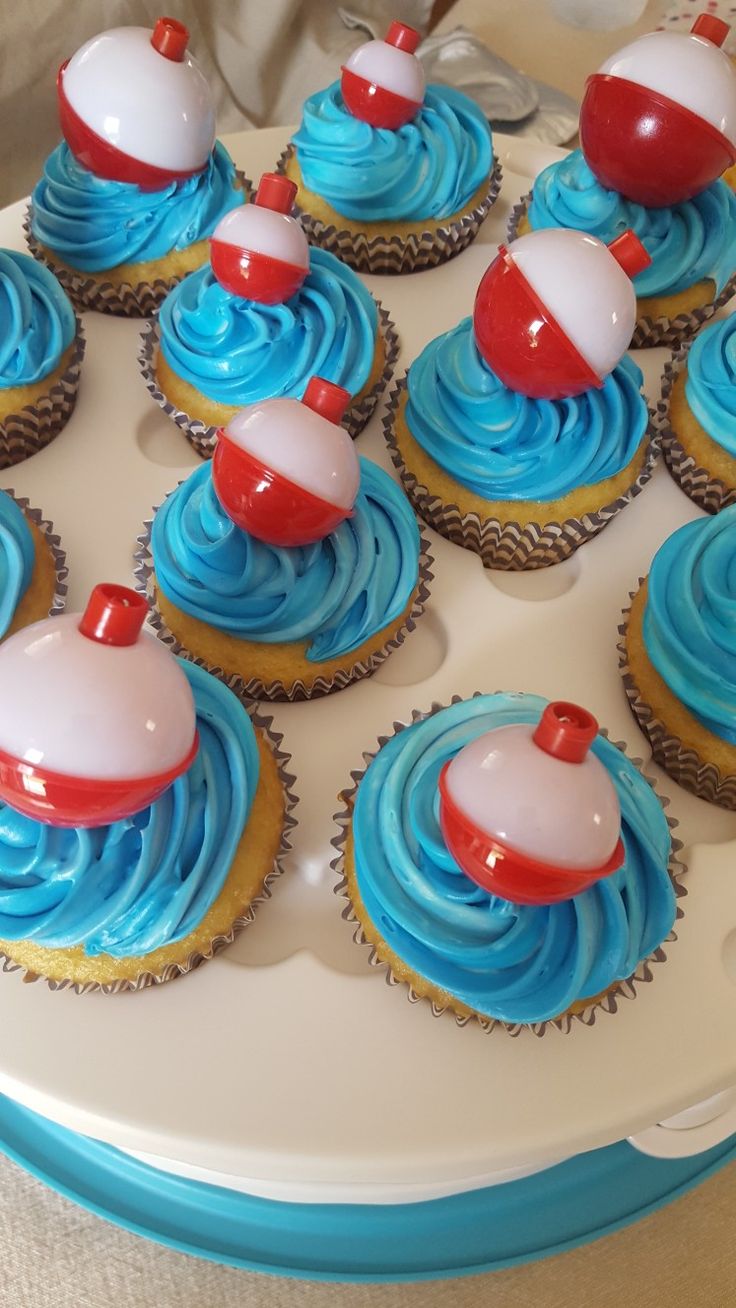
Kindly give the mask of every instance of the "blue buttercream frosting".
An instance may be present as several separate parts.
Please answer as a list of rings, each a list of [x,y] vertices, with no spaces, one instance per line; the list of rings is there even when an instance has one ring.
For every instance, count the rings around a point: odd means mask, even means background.
[[[688,353],[685,392],[690,409],[707,434],[736,459],[736,316],[732,316],[708,326],[697,335]]]
[[[736,504],[715,516],[690,522],[672,534],[657,551],[650,570],[642,629],[647,657],[673,693],[707,729],[728,742],[736,745]]]
[[[631,462],[644,436],[649,418],[646,403],[640,392],[642,373],[626,355],[600,388],[593,388],[572,399],[554,401],[528,398],[507,388],[491,370],[477,349],[470,317],[453,329],[431,341],[409,369],[406,421],[414,439],[453,479],[489,501],[551,501],[562,497],[581,485],[591,485],[616,475]]]
[[[308,659],[317,664],[350,652],[397,619],[404,611],[417,584],[420,541],[416,519],[404,495],[389,475],[371,462],[361,458],[361,485],[352,516],[323,540],[305,547],[281,547],[264,544],[234,525],[221,507],[213,489],[210,462],[196,469],[163,503],[154,517],[150,542],[157,582],[166,597],[181,610],[236,638],[263,643],[306,642]]]
[[[11,624],[18,604],[29,586],[33,572],[35,557],[33,537],[23,513],[12,497],[0,491],[0,639],[5,636]]]
[[[325,199],[340,215],[370,222],[385,220],[415,221],[449,217],[465,207],[493,169],[492,138],[488,122],[479,107],[463,93],[443,85],[428,85],[423,106],[410,122],[396,130],[376,128],[354,117],[345,106],[338,81],[306,99],[301,126],[293,139],[305,186]]]
[[[117,958],[142,955],[183,938],[197,927],[221,892],[250,812],[259,777],[259,756],[255,733],[247,712],[226,686],[193,664],[181,662],[194,694],[201,748],[193,764],[152,806],[134,816],[111,825],[88,829],[59,829],[24,817],[5,804],[0,804],[0,939],[29,940],[50,948],[82,946],[89,957],[105,953]]]
[[[297,294],[282,304],[268,305],[236,296],[219,285],[209,265],[187,276],[165,299],[159,313],[161,351],[175,373],[216,403],[240,407],[268,398],[285,397],[301,398],[312,375],[319,375],[357,395],[369,378],[374,359],[378,329],[378,310],[373,298],[356,273],[327,251],[311,248],[309,273]]]
[[[443,765],[480,734],[499,726],[537,721],[546,701],[534,695],[493,694],[459,702],[399,732],[379,750],[359,784],[352,821],[357,885],[368,915],[389,947],[414,971],[477,1012],[515,1024],[547,1020],[633,974],[640,961],[652,953],[669,933],[675,918],[675,897],[668,871],[671,844],[667,821],[655,793],[630,761],[611,743],[599,735],[591,747],[610,774],[621,806],[625,861],[620,869],[572,899],[549,906],[520,906],[487,893],[462,873],[444,843],[438,819],[438,778]]]
[[[123,264],[153,261],[209,237],[222,216],[245,201],[244,193],[236,183],[235,167],[225,147],[218,141],[203,171],[190,178],[172,183],[157,191],[142,190],[137,184],[100,178],[77,161],[64,141],[46,159],[43,175],[32,193],[31,228],[34,237],[73,268],[86,272],[100,272]]]
[[[545,168],[535,180],[528,215],[532,229],[555,227],[571,228],[591,234],[608,244],[628,228],[632,228],[651,256],[652,263],[633,279],[638,297],[675,294],[704,279],[714,280],[718,294],[736,270],[736,194],[720,179],[690,200],[668,207],[652,209],[643,207],[602,186],[589,168],[579,149],[565,158]]]
[[[53,274],[29,255],[2,248],[0,252],[0,391],[40,381],[56,369],[75,336],[76,326],[74,311],[66,294]]]

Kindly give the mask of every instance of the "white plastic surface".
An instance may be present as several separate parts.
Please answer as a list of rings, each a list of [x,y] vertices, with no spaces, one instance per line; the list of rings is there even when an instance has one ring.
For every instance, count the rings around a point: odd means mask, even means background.
[[[659,31],[646,34],[608,58],[599,69],[599,73],[623,78],[664,95],[686,108],[712,125],[732,142],[736,141],[736,71],[724,51],[710,41],[692,34]]]
[[[515,1037],[433,1016],[429,1004],[410,1004],[402,987],[387,987],[342,919],[330,864],[338,793],[393,721],[475,690],[521,689],[585,704],[633,757],[648,759],[648,748],[628,709],[617,671],[616,634],[621,608],[667,534],[700,513],[660,466],[646,490],[608,527],[564,565],[530,574],[485,573],[478,558],[429,532],[436,571],[429,606],[417,629],[374,676],[320,702],[267,707],[292,756],[300,801],[288,868],[237,943],[191,976],[138,995],[81,997],[0,973],[0,1090],[67,1126],[123,1147],[326,1199],[363,1184],[382,1196],[441,1185],[461,1191],[473,1178],[515,1167],[535,1167],[639,1132],[736,1082],[736,816],[688,796],[654,767],[649,768],[679,824],[690,872],[677,937],[634,1002],[622,1001],[616,1015],[599,1014],[593,1026]],[[180,431],[150,399],[136,364],[139,323],[87,313],[88,349],[77,408],[67,429],[44,451],[0,476],[0,485],[29,496],[55,522],[69,555],[71,608],[80,608],[100,577],[129,584],[134,540],[150,510],[199,460]],[[503,237],[509,208],[559,151],[498,135],[494,142],[505,169],[502,195],[473,246],[444,266],[412,276],[365,278],[395,317],[403,346],[399,372],[434,337],[470,313],[479,280]],[[229,146],[250,177],[272,167],[289,137],[286,128],[233,137]],[[358,440],[359,451],[390,467],[377,415]],[[0,216],[0,243],[23,249],[21,202]],[[667,352],[637,353],[653,395]]]
[[[636,298],[632,282],[603,243],[596,238],[567,229],[549,229],[529,233],[508,244],[507,249],[522,273],[570,340],[598,376],[603,379],[611,372],[627,349],[636,320]]]
[[[415,103],[421,103],[424,98],[426,80],[423,67],[417,57],[382,40],[373,40],[360,47],[350,55],[344,66],[358,76],[382,88]]]
[[[303,230],[297,220],[287,215],[253,203],[249,203],[232,210],[222,218],[214,232],[215,239],[236,247],[262,254],[300,268],[309,269],[309,248]]]
[[[204,168],[215,141],[215,114],[208,83],[189,52],[181,63],[164,57],[151,46],[151,29],[140,27],[122,27],[103,32],[84,44],[71,58],[63,75],[64,91],[72,108],[94,132],[124,153],[144,163],[184,172]]]
[[[81,614],[66,613],[17,632],[0,646],[0,749],[31,764],[68,775],[97,779],[124,779],[155,775],[177,766],[191,749],[195,730],[195,715],[191,688],[180,666],[163,645],[144,630],[133,646],[111,646],[83,636],[78,629]]]
[[[560,761],[533,743],[533,726],[507,726],[485,734],[468,744],[452,761],[447,773],[447,790],[461,810],[482,832],[503,842],[516,851],[563,868],[578,869],[599,868],[610,859],[620,835],[620,810],[616,792],[605,768],[590,751],[581,764]]]
[[[630,1143],[640,1151],[654,1157],[667,1158],[690,1157],[714,1147],[736,1132],[736,1087],[731,1087],[710,1097],[659,1123],[628,1138]]]
[[[360,466],[354,442],[344,428],[329,421],[300,401],[289,398],[279,398],[263,403],[250,405],[239,411],[224,430],[232,442],[293,483],[330,504],[349,510],[354,504],[360,481]]]

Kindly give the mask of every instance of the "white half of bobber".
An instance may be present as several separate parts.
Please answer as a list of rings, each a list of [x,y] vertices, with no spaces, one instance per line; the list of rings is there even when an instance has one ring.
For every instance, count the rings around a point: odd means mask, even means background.
[[[736,142],[736,71],[724,51],[710,40],[692,33],[652,32],[627,45],[607,59],[598,70],[599,74],[622,78],[666,96],[712,125],[731,142]]]
[[[360,47],[350,55],[344,66],[357,76],[409,101],[420,103],[424,100],[426,81],[423,67],[417,57],[382,40],[372,40]]]
[[[151,45],[151,29],[140,27],[122,27],[103,32],[85,43],[70,59],[62,75],[63,92],[72,108],[92,131],[123,153],[148,165],[190,173],[205,167],[215,141],[215,114],[208,82],[189,52],[180,63],[163,56]]]
[[[611,856],[619,839],[621,819],[616,791],[603,764],[590,750],[580,764],[560,761],[533,742],[534,725],[500,727],[477,738],[462,749],[451,762],[445,778],[450,797],[466,817],[485,834],[494,837],[517,852],[561,868],[589,870],[604,865]]]
[[[277,398],[246,407],[238,412],[224,430],[228,439],[276,473],[320,499],[347,511],[353,507],[360,483],[360,465],[353,441],[344,428],[329,421],[300,401],[292,398]]]
[[[214,232],[212,239],[234,247],[249,250],[300,268],[309,269],[309,246],[302,227],[296,219],[288,215],[255,203],[250,203],[231,210],[221,219]]]
[[[81,778],[99,780],[131,779],[159,775],[180,764],[192,747],[196,723],[192,690],[179,664],[159,641],[142,631],[133,645],[113,646],[85,637],[79,630],[80,614],[66,614],[46,620],[12,635],[0,648],[0,750],[39,768]]]
[[[636,321],[636,297],[632,282],[602,242],[592,236],[569,229],[551,228],[530,232],[509,243],[506,249],[527,281],[571,342],[597,375],[603,379],[611,372],[628,348]]]

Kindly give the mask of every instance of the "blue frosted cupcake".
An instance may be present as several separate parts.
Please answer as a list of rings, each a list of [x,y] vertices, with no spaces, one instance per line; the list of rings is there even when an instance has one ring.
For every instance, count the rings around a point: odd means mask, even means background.
[[[664,390],[667,418],[661,437],[663,453],[670,472],[687,495],[702,508],[713,514],[736,502],[736,317],[731,316],[704,328],[667,371]]]
[[[579,149],[544,169],[535,180],[531,196],[511,217],[515,234],[551,227],[566,227],[592,234],[608,244],[628,228],[633,229],[651,256],[651,264],[634,278],[639,316],[632,343],[634,347],[675,343],[693,332],[732,294],[732,280],[736,271],[736,194],[720,179],[692,199],[670,207],[647,209],[602,186],[590,169]]]

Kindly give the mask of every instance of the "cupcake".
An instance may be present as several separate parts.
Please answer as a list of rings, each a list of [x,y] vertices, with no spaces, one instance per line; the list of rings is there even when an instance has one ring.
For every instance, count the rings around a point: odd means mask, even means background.
[[[0,491],[0,642],[23,628],[63,609],[66,590],[66,575],[65,556],[51,524],[43,518],[39,511],[30,507],[27,499],[16,499],[11,492]]]
[[[0,468],[17,464],[47,445],[59,434],[74,410],[84,349],[84,338],[69,299],[53,275],[28,255],[4,248],[0,252],[0,443]]]
[[[222,216],[245,201],[245,185],[223,145],[215,140],[215,116],[207,81],[187,50],[188,30],[174,19],[161,18],[152,30],[133,26],[105,32],[85,44],[60,70],[58,80],[59,108],[64,140],[45,161],[43,176],[34,189],[27,226],[29,246],[36,257],[46,262],[78,304],[105,312],[137,316],[150,315],[175,283],[208,260],[207,240]]]
[[[599,1007],[615,1012],[617,991],[631,996],[638,982],[652,978],[648,963],[659,960],[676,916],[672,841],[667,820],[655,792],[622,750],[598,733],[594,717],[573,704],[550,704],[533,694],[483,694],[420,714],[380,744],[347,798],[335,866],[361,937],[394,979],[409,985],[411,997],[430,999],[436,1012],[450,1009],[462,1023],[475,1016],[488,1026],[531,1027],[539,1034],[553,1021],[566,1031],[576,1015],[591,1024]]]
[[[736,602],[736,504],[713,517],[687,523],[668,538],[655,555],[648,578],[642,581],[625,617],[620,649],[624,682],[632,711],[650,742],[655,760],[682,786],[705,799],[728,808],[736,808],[736,635],[733,619]]]
[[[717,512],[736,501],[736,320],[733,316],[709,325],[698,334],[687,351],[683,350],[667,371],[663,391],[664,423],[660,438],[665,460],[672,475],[687,495],[708,512]]]
[[[138,580],[155,607],[154,622],[162,638],[179,651],[224,675],[239,693],[269,699],[304,699],[339,689],[373,671],[413,628],[428,595],[429,564],[412,510],[392,478],[372,462],[358,457],[348,435],[338,424],[348,394],[317,377],[311,381],[303,400],[281,399],[243,409],[222,432],[213,461],[198,468],[168,496],[145,531],[138,555]]]
[[[447,538],[479,554],[487,567],[515,570],[545,567],[565,558],[606,525],[647,482],[655,458],[640,370],[624,353],[636,312],[631,282],[616,259],[631,270],[645,257],[635,238],[627,238],[610,253],[599,242],[568,231],[529,234],[502,248],[480,283],[473,317],[428,343],[392,396],[392,408],[385,421],[387,439],[406,491],[420,516]]]
[[[467,95],[444,85],[426,86],[422,66],[414,53],[420,35],[403,23],[393,22],[385,41],[370,41],[352,54],[338,81],[305,100],[302,122],[282,163],[299,188],[297,203],[311,243],[325,247],[361,272],[404,273],[437,265],[455,256],[474,239],[500,189],[500,166],[494,163],[491,131],[483,112]]]
[[[84,613],[53,618],[47,639],[43,622],[5,642],[0,653],[5,690],[0,737],[0,943],[5,970],[19,968],[58,987],[111,991],[141,988],[189,971],[224,945],[249,918],[277,863],[285,821],[284,777],[266,735],[226,687],[195,666],[179,663],[140,627],[148,611],[142,598],[121,586],[97,586]]]
[[[320,374],[354,396],[345,422],[352,435],[357,435],[373,412],[399,349],[393,326],[357,275],[326,251],[310,250],[298,222],[290,216],[295,185],[279,175],[265,174],[254,202],[223,220],[213,235],[211,263],[185,279],[162,304],[158,320],[144,334],[140,363],[149,391],[181,428],[202,457],[212,456],[218,431],[243,407],[269,398],[302,398],[310,376]]]

